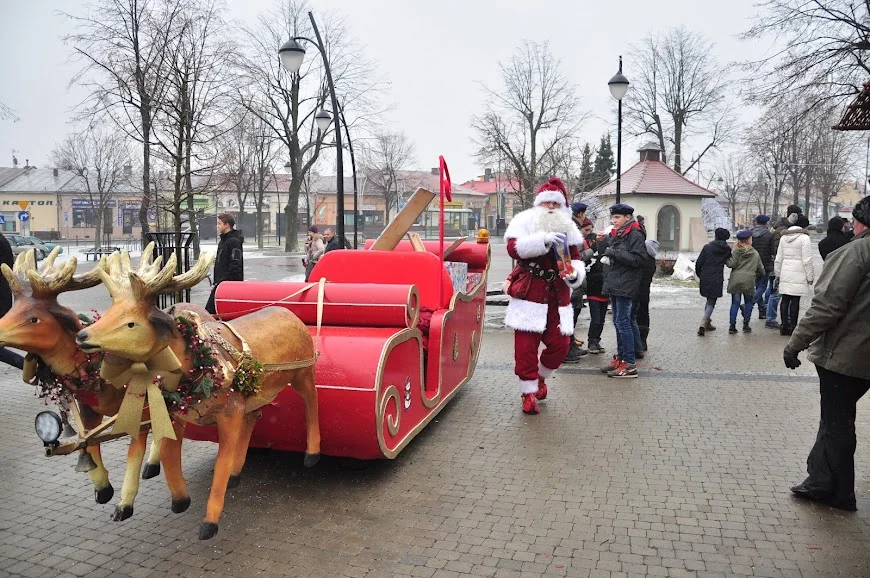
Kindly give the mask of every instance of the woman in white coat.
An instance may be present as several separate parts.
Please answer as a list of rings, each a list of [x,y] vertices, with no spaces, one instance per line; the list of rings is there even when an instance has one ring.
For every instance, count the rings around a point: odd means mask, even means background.
[[[777,279],[781,296],[780,307],[781,326],[780,331],[781,335],[791,335],[797,323],[801,297],[807,295],[814,281],[814,269],[810,238],[807,230],[808,220],[804,217],[800,217],[795,226],[789,227],[782,235],[778,248],[774,265],[774,274]]]

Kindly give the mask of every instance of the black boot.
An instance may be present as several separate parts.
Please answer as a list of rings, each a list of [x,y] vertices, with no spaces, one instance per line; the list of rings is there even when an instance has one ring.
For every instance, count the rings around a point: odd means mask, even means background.
[[[736,324],[730,324],[729,327],[729,334],[734,334],[738,333],[738,331],[736,327]]]
[[[792,333],[789,332],[791,331],[788,322],[784,322],[780,324],[780,335],[783,336],[788,336]]]
[[[587,350],[580,348],[574,340],[572,339],[570,347],[565,359],[562,363],[566,363],[570,364],[579,362],[581,358],[588,354]]]
[[[650,332],[650,328],[646,326],[639,326],[640,333],[643,347],[643,351],[648,351],[647,342],[647,338]]]
[[[605,348],[601,347],[599,339],[589,339],[589,345],[588,349],[589,353],[596,354],[600,354],[605,352]]]

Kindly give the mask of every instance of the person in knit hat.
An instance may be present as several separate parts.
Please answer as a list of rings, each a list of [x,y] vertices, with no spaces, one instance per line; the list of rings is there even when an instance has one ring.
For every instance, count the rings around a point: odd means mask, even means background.
[[[703,317],[696,335],[703,336],[708,332],[717,330],[711,320],[717,300],[723,296],[724,272],[725,265],[733,253],[727,241],[730,237],[730,232],[722,227],[714,230],[714,240],[704,246],[695,264],[695,270],[700,283],[700,295],[706,298]]]
[[[870,197],[864,197],[853,209],[855,237],[848,243],[829,254],[816,284],[811,305],[795,328],[783,353],[784,365],[795,370],[801,363],[798,356],[801,351],[808,350],[807,360],[815,364],[819,379],[821,415],[817,436],[807,459],[807,479],[790,489],[796,497],[848,511],[856,510],[854,455],[856,450],[856,404],[870,388],[870,333],[865,324],[870,317]]]
[[[571,291],[581,286],[585,278],[585,267],[580,255],[583,239],[578,228],[573,223],[565,187],[561,180],[555,177],[550,179],[539,188],[532,208],[515,214],[508,226],[505,236],[508,254],[518,262],[507,278],[506,292],[510,298],[505,317],[505,325],[515,330],[515,372],[519,381],[523,412],[531,415],[539,413],[538,402],[549,396],[546,381],[564,361],[574,332]],[[545,347],[539,356],[538,350],[542,341]],[[570,260],[570,273],[564,262]]]

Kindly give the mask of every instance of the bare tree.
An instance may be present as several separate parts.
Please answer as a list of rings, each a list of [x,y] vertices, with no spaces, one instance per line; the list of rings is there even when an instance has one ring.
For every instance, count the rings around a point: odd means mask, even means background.
[[[15,110],[11,107],[0,101],[0,120],[11,120],[14,122],[18,122],[20,119],[17,114]]]
[[[307,13],[309,6],[306,0],[277,0],[275,9],[259,17],[256,27],[243,29],[244,57],[240,59],[239,68],[247,91],[264,96],[263,107],[251,107],[251,111],[269,126],[275,136],[284,146],[290,177],[288,202],[284,209],[287,226],[285,251],[297,250],[297,219],[300,193],[305,179],[320,158],[323,150],[331,146],[332,125],[324,133],[316,129],[314,114],[324,107],[329,97],[321,57],[313,46],[304,44],[309,53],[298,73],[290,74],[284,70],[276,53],[277,49],[292,36],[314,37]],[[346,116],[350,116],[350,109],[357,111],[369,110],[378,79],[372,72],[372,65],[360,54],[361,50],[351,38],[343,21],[330,15],[322,24],[322,33],[337,95]]]
[[[736,224],[736,208],[739,201],[746,197],[747,179],[744,160],[739,158],[730,153],[728,156],[716,163],[716,173],[719,177],[723,189],[722,196],[727,200],[730,217],[733,224]]]
[[[743,68],[748,72],[747,83],[748,95],[753,101],[767,104],[801,98],[809,109],[821,104],[840,104],[846,96],[855,94],[870,75],[870,2],[846,0],[765,0],[759,4],[760,12],[754,19],[755,24],[743,35],[743,39],[775,39],[779,48],[762,59],[743,63]]]
[[[816,162],[813,173],[814,180],[822,207],[822,218],[825,223],[829,220],[829,205],[832,198],[838,194],[850,179],[850,172],[856,151],[856,143],[853,136],[839,131],[827,130],[819,132]],[[831,123],[831,118],[828,116],[828,127]]]
[[[779,215],[781,197],[787,181],[789,156],[789,138],[792,127],[790,123],[791,117],[776,107],[768,107],[753,127],[748,131],[744,137],[745,146],[756,171],[762,173],[764,180],[769,183],[771,196],[769,208],[773,215]]]
[[[518,183],[513,194],[523,207],[531,206],[536,186],[553,172],[561,145],[574,138],[583,119],[575,92],[575,87],[562,75],[560,60],[553,56],[547,43],[524,42],[509,62],[499,64],[503,86],[498,89],[483,87],[487,102],[482,114],[472,118],[471,126],[476,134],[475,142],[478,147],[477,158],[488,165],[500,160],[505,163],[510,183]]]
[[[52,154],[52,161],[57,167],[73,171],[79,178],[88,197],[89,206],[86,210],[92,211],[95,228],[95,248],[100,249],[106,219],[111,223],[110,205],[119,186],[126,183],[125,176],[125,168],[130,162],[130,154],[123,135],[116,132],[110,132],[91,125],[84,131],[71,134],[58,144]]]
[[[79,107],[81,117],[108,116],[120,129],[142,145],[142,198],[139,214],[143,235],[149,231],[147,214],[152,198],[150,193],[152,133],[157,112],[168,88],[169,68],[173,60],[172,47],[180,30],[178,23],[187,0],[96,0],[84,7],[84,15],[66,14],[77,30],[66,37],[66,41],[74,47],[75,57],[83,66],[72,79],[70,84],[79,84],[89,90],[89,96]]]
[[[632,48],[628,62],[637,65],[632,67],[632,88],[624,100],[628,118],[636,136],[651,135],[656,139],[663,151],[673,150],[672,164],[675,171],[685,174],[707,153],[729,138],[734,122],[727,102],[728,86],[720,65],[712,55],[713,44],[700,34],[692,32],[683,26],[649,36]],[[684,168],[683,149],[686,141],[693,137],[703,137],[705,141],[693,162]]]
[[[375,133],[366,146],[362,158],[363,171],[368,182],[381,191],[384,200],[386,220],[385,224],[389,223],[391,211],[394,207],[398,211],[400,194],[398,172],[408,168],[415,161],[415,149],[414,145],[403,131],[382,130]]]

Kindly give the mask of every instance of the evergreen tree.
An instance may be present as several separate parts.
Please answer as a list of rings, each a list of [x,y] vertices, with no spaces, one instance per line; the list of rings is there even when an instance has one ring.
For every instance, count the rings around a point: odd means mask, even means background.
[[[613,177],[615,160],[611,144],[610,134],[602,135],[596,155],[593,171],[594,182],[593,183],[593,188],[608,182]]]
[[[593,164],[593,153],[588,141],[582,150],[580,171],[577,186],[576,194],[584,193],[592,190],[595,186],[595,182]]]

